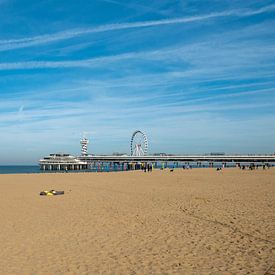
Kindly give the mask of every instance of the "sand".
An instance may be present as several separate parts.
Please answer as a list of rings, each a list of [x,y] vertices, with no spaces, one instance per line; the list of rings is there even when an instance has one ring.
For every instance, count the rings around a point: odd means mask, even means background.
[[[149,174],[140,171],[109,173],[45,174],[21,175],[0,175],[0,215],[1,219],[0,250],[0,274],[250,274],[270,274],[274,273],[275,223],[275,167],[268,170],[242,171],[236,168],[219,172],[212,169],[177,170],[173,172],[156,170]],[[40,197],[38,192],[48,189],[65,190],[65,196]]]

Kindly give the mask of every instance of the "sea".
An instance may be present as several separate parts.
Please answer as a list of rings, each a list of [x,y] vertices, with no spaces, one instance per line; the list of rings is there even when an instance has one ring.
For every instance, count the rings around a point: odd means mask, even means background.
[[[43,173],[63,173],[66,171],[48,171],[50,170],[44,171],[40,170],[39,166],[37,165],[30,165],[26,166],[22,165],[11,165],[7,166],[0,166],[0,174],[24,174]],[[110,172],[110,171],[114,172],[119,171],[123,171],[121,168],[123,167],[114,167],[111,171],[108,164],[106,163],[100,167],[100,172]],[[70,173],[85,172],[99,172],[97,167],[93,167],[92,169],[85,170],[69,171]],[[168,163],[167,168],[178,168],[173,165],[174,164],[169,164]],[[159,163],[158,167],[154,167],[157,168],[161,168],[161,166]],[[197,167],[194,163],[193,168]]]
[[[37,165],[28,166],[18,165],[13,166],[9,165],[10,166],[0,166],[0,174],[22,174],[35,173],[39,173],[42,171],[38,168],[40,167]]]
[[[0,174],[25,174],[46,173],[64,173],[65,171],[41,171],[38,165],[6,165],[7,166],[2,165],[1,167],[0,165]],[[100,168],[100,171],[97,166],[87,170],[68,171],[70,172],[68,173],[89,172],[114,172],[123,171],[122,166],[118,167],[113,167],[110,171],[110,167],[108,163],[104,163]],[[185,163],[178,163],[176,166],[175,163],[168,163],[166,167],[164,168],[169,168],[178,169],[183,167]],[[193,162],[195,163],[190,162],[190,168],[196,168],[198,167],[203,168],[207,168],[209,167],[208,163],[204,163],[200,166],[197,166],[197,163]],[[215,163],[213,168],[222,167],[222,163]],[[163,168],[162,164],[159,163],[155,169],[161,169]],[[228,166],[226,167],[235,167],[235,164],[230,164],[230,163],[226,165]],[[244,165],[249,165],[249,163],[244,163]],[[273,166],[273,164],[270,165]]]

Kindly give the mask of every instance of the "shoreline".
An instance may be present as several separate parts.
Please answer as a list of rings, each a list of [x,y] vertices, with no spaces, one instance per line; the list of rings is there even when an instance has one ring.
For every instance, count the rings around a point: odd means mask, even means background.
[[[68,170],[67,173],[64,169],[64,171],[47,171],[39,170],[36,172],[21,172],[1,173],[1,171],[0,170],[0,175],[26,175],[47,174],[79,174],[102,173],[106,174],[113,173],[118,173],[131,172],[135,171],[138,172],[145,172],[141,170],[126,170],[120,171],[122,170],[112,171],[102,171],[90,170],[86,169],[88,170]],[[211,170],[215,170],[219,167],[195,167],[182,169],[184,168],[180,167],[169,168],[168,167],[163,169],[161,168],[154,168],[153,171],[159,171],[157,170],[163,171],[167,171],[171,169],[176,170],[174,171],[181,170],[186,171],[196,169],[194,170],[200,169],[204,170],[207,169]],[[264,169],[263,168],[262,166],[251,171],[263,170],[266,170],[271,169],[275,167],[275,165],[271,165],[271,166]],[[230,167],[226,167],[222,168],[222,170],[226,170],[231,169],[242,170],[238,167],[234,167],[232,166]],[[36,167],[34,166],[18,166],[21,167]],[[245,171],[249,170],[247,165]],[[18,167],[16,166],[7,166],[10,167]],[[147,171],[146,173],[151,173]]]

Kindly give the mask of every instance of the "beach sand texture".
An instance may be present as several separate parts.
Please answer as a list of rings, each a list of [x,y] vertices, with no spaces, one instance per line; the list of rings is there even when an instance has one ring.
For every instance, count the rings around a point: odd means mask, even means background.
[[[176,170],[173,172],[156,170],[151,173],[145,173],[140,171],[109,173],[80,173],[17,175],[0,175],[0,215],[1,219],[0,250],[0,274],[250,274],[262,274],[274,271],[275,237],[275,169],[248,171],[242,171],[235,168],[218,171],[211,169]],[[39,196],[40,191],[49,189],[64,190],[65,196]]]

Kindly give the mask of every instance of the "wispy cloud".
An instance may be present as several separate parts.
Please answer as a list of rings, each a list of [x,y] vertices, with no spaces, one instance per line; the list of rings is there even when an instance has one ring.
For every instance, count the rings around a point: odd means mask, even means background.
[[[31,96],[22,106],[22,100],[25,96],[10,101],[9,105],[20,106],[0,115],[0,129],[3,134],[1,138],[3,142],[16,141],[15,137],[20,133],[20,141],[34,149],[41,156],[55,150],[67,150],[71,152],[78,151],[78,140],[81,132],[96,129],[92,136],[93,140],[93,147],[91,152],[110,153],[114,150],[128,150],[125,142],[117,148],[114,140],[127,141],[133,127],[141,127],[149,132],[151,139],[151,144],[158,141],[160,146],[166,146],[163,140],[158,140],[159,127],[156,126],[161,124],[163,128],[170,128],[165,137],[171,136],[172,140],[175,134],[179,137],[183,137],[187,130],[192,132],[192,137],[197,135],[211,138],[215,140],[222,135],[221,128],[228,135],[232,136],[231,132],[242,126],[240,133],[233,137],[234,141],[245,131],[252,130],[255,126],[267,125],[266,114],[264,124],[259,115],[250,117],[248,122],[242,114],[241,120],[229,120],[220,114],[218,118],[216,113],[241,110],[247,113],[246,117],[258,110],[274,109],[275,101],[267,102],[264,94],[272,91],[253,90],[249,93],[245,93],[235,96],[247,98],[253,97],[250,101],[241,103],[228,100],[233,94],[219,96],[223,101],[218,103],[212,98],[207,98],[207,102],[200,101],[184,102],[180,101],[168,103],[164,101],[158,102],[156,96],[151,94],[129,97],[126,101],[123,94],[115,96],[115,101],[110,100],[110,95],[103,96],[99,95],[94,103],[88,102],[56,102],[54,94],[47,100],[32,100]],[[44,153],[43,144],[46,139],[57,139],[49,145]],[[100,146],[112,138],[112,146],[105,149]],[[263,93],[255,102],[253,96]],[[24,116],[19,119],[18,114],[24,110]],[[269,113],[268,121],[272,121],[272,117]],[[151,104],[143,105],[142,100]],[[269,126],[269,134],[274,131]],[[67,142],[58,143],[60,139]],[[202,135],[203,129],[207,132]],[[36,147],[31,146],[33,141]],[[168,146],[166,150],[172,149]],[[170,99],[168,94],[166,99]]]
[[[103,65],[104,62],[113,62],[127,59],[131,58],[135,58],[149,54],[150,53],[141,53],[131,52],[133,53],[128,53],[124,54],[108,56],[99,57],[88,59],[79,60],[71,61],[34,61],[26,62],[0,63],[0,70],[10,70],[31,69],[54,68],[65,68],[86,67],[90,67],[95,66],[99,64]]]
[[[61,40],[70,39],[84,35],[88,34],[112,31],[129,29],[150,27],[175,24],[180,24],[203,21],[216,18],[234,16],[240,17],[244,17],[251,16],[267,12],[271,12],[275,10],[275,5],[270,5],[257,9],[253,10],[249,9],[237,10],[232,10],[220,12],[215,12],[203,15],[194,16],[179,18],[148,21],[128,23],[122,23],[102,25],[100,26],[82,29],[78,29],[68,30],[52,34],[48,34],[25,38],[4,40],[0,40],[0,51],[12,50],[13,49],[29,47],[33,46],[52,42],[56,42]]]
[[[84,67],[82,68],[104,67],[106,63],[118,62],[129,59],[138,61],[139,63],[142,59],[154,61],[160,60],[170,62],[177,62],[181,60],[197,66],[198,67],[203,66],[206,64],[216,65],[215,70],[223,65],[224,69],[235,68],[240,66],[244,67],[248,67],[255,63],[256,60],[266,59],[267,63],[270,56],[274,54],[275,50],[275,47],[271,46],[263,48],[258,47],[241,50],[235,47],[225,47],[219,51],[217,51],[210,45],[201,45],[193,45],[185,47],[172,48],[140,52],[132,52],[121,54],[79,60],[67,61],[34,61],[18,62],[0,63],[0,70],[17,70],[40,69],[71,68]],[[200,51],[204,53],[204,55],[200,55]],[[262,66],[266,66],[269,64],[263,64]],[[246,62],[241,63],[242,59]],[[213,59],[209,60],[212,56]]]

